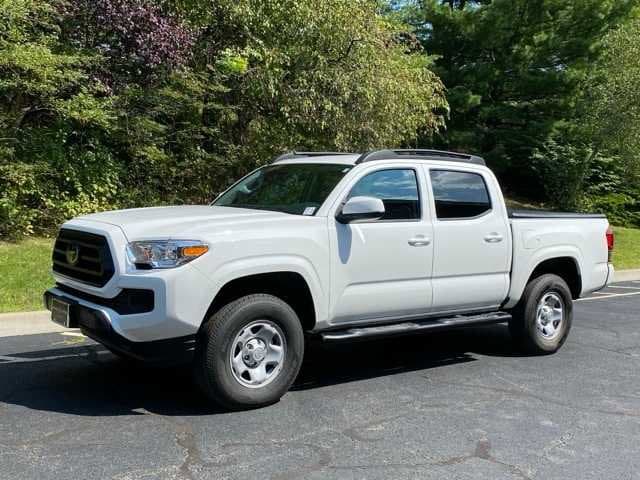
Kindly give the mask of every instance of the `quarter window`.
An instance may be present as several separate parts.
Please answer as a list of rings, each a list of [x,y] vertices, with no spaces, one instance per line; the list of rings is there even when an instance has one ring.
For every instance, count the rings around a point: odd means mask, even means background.
[[[437,217],[441,219],[466,218],[479,216],[491,209],[491,203],[486,184],[482,176],[478,174],[465,172],[442,170],[431,170],[430,175],[434,197]]]
[[[385,214],[380,220],[415,220],[420,218],[420,202],[416,174],[413,169],[390,169],[373,172],[367,175],[358,181],[349,194],[349,198],[357,196],[367,196],[381,199],[385,207]]]

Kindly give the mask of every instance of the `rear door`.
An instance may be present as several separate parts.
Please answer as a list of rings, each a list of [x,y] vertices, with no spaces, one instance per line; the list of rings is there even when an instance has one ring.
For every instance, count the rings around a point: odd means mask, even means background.
[[[509,273],[511,257],[511,241],[508,221],[503,199],[494,176],[487,171],[462,167],[448,168],[424,166],[429,183],[434,214],[433,289],[433,312],[464,311],[497,307],[505,298],[509,283]]]

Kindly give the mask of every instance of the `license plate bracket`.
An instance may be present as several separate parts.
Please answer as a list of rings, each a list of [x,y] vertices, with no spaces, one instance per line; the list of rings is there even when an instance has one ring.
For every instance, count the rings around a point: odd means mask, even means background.
[[[63,300],[53,297],[55,298],[51,298],[51,317],[52,321],[66,328],[70,328],[71,324],[70,312],[71,308],[71,304]]]

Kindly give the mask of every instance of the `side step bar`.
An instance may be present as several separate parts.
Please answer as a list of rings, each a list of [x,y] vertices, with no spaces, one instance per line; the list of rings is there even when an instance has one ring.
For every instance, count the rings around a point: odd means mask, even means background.
[[[451,317],[413,321],[377,326],[359,327],[355,327],[342,330],[335,330],[322,333],[320,335],[323,341],[363,340],[400,335],[406,335],[419,332],[445,330],[463,327],[483,325],[507,322],[511,318],[511,314],[504,312],[493,312],[484,314],[468,315],[459,315]]]

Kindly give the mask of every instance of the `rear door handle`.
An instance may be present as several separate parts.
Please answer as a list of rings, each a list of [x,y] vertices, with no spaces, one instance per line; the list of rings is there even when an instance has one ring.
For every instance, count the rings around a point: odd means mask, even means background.
[[[498,243],[502,241],[504,237],[500,234],[496,232],[493,232],[484,237],[484,241],[488,243]]]
[[[427,246],[431,243],[431,239],[421,235],[419,235],[407,241],[410,246],[416,246],[414,247],[423,246]]]

